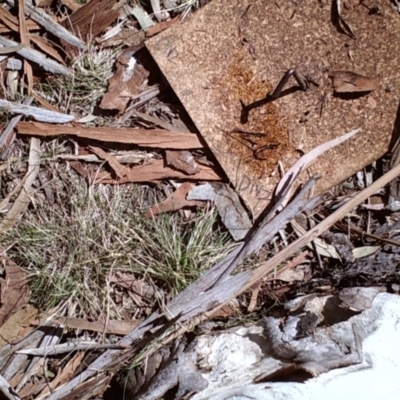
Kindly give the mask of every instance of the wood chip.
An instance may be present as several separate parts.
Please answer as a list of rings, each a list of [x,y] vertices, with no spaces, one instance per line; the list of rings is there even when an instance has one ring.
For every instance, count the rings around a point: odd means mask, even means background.
[[[192,175],[199,172],[199,168],[192,154],[188,151],[176,151],[168,150],[165,152],[167,165],[171,166],[178,170],[183,172],[189,175]]]
[[[29,48],[30,46],[30,35],[26,25],[25,14],[24,12],[25,2],[24,0],[18,0],[18,7],[19,29],[20,37],[22,45],[23,45]],[[29,96],[32,91],[33,87],[33,72],[32,67],[29,62],[25,58],[24,63],[24,73],[27,78],[28,85],[27,90]]]
[[[180,18],[180,15],[177,15],[177,16],[173,18],[168,21],[163,21],[149,28],[145,31],[146,37],[151,37],[159,33],[164,30],[168,29],[171,26],[178,22]]]
[[[129,175],[121,179],[116,179],[112,178],[111,174],[105,171],[96,173],[94,183],[109,184],[118,184],[136,182],[158,182],[164,179],[179,179],[199,181],[212,181],[221,180],[221,177],[211,168],[204,166],[200,166],[200,170],[198,173],[189,176],[183,173],[165,166],[163,160],[155,160],[150,163],[131,168]]]
[[[86,40],[90,40],[92,38],[97,36],[115,22],[120,15],[120,8],[124,5],[124,1],[118,2],[114,0],[93,0],[88,2],[82,7],[78,9],[63,22],[63,26]],[[76,53],[74,49],[66,45],[66,49],[71,55]],[[94,24],[93,21],[97,21]],[[73,46],[76,46],[72,43]]]
[[[362,92],[366,92],[376,90],[379,88],[379,83],[378,79],[366,77],[355,73],[350,71],[332,71],[329,76],[332,80],[332,84],[335,92],[339,93]]]
[[[246,211],[242,205],[236,192],[226,184],[217,182],[213,183],[208,183],[198,186],[191,190],[187,197],[188,200],[207,200],[214,201],[223,223],[235,240],[240,240],[244,238],[252,226],[252,223]]]
[[[142,46],[138,45],[136,46],[132,46],[124,50],[118,58],[116,62],[116,71],[113,76],[109,79],[109,83],[108,92],[103,97],[100,104],[100,108],[110,110],[116,110],[123,112],[126,108],[129,101],[134,97],[141,93],[147,86],[147,80],[149,73],[142,65],[138,63],[134,55]]]
[[[10,400],[21,400],[21,399],[16,393],[9,383],[0,375],[0,391],[2,394],[2,398]]]
[[[6,150],[8,152],[9,147],[12,143],[14,141],[15,137],[14,131],[15,127],[21,119],[23,115],[18,115],[14,117],[13,117],[7,126],[1,134],[0,137],[0,156],[3,160],[7,158]],[[29,97],[24,100],[23,104],[26,105],[30,105],[32,101],[32,97]]]
[[[88,179],[90,175],[88,171],[86,170],[81,162],[77,161],[70,161],[70,165],[77,173],[83,177],[83,178]]]
[[[115,158],[104,151],[101,148],[93,146],[89,146],[89,149],[95,154],[102,159],[106,161],[107,161],[110,166],[114,171],[119,178],[123,178],[128,175],[129,175],[130,171],[129,168],[127,168],[119,163]]]
[[[27,275],[20,267],[11,260],[6,260],[5,271],[5,279],[1,278],[0,280],[1,284],[1,297],[0,318],[0,327],[13,314],[20,310],[27,302],[29,292]]]
[[[100,127],[94,128],[87,128],[76,126],[63,126],[40,123],[32,122],[24,122],[18,124],[17,128],[20,135],[31,135],[47,137],[66,135],[96,140],[103,142],[134,144],[139,146],[155,148],[184,149],[197,149],[203,147],[196,135],[170,131],[159,129],[153,129],[117,128]]]
[[[0,21],[2,22],[13,31],[15,32],[19,32],[19,26],[18,19],[7,10],[7,9],[0,7]],[[40,29],[40,25],[39,25],[34,22],[30,20],[26,21],[26,22],[28,30],[38,30]]]
[[[180,210],[184,207],[191,206],[198,206],[203,207],[205,203],[202,201],[191,200],[187,200],[186,197],[188,193],[195,185],[191,183],[187,182],[181,185],[176,191],[169,196],[163,201],[148,209],[145,214],[146,217],[151,217],[162,213]]]
[[[82,6],[83,8],[83,4],[80,4],[78,3],[74,0],[61,0],[61,4],[65,5],[67,7],[73,12],[74,12],[78,11]]]

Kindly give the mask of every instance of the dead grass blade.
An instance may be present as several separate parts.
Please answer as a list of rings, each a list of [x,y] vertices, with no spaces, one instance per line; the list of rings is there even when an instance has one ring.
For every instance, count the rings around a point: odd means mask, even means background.
[[[315,159],[325,152],[334,147],[349,139],[361,130],[359,128],[318,146],[307,153],[303,156],[287,171],[278,184],[276,188],[276,193],[278,198],[282,196],[284,190],[288,189],[285,194],[285,198],[281,206],[282,207],[285,205],[290,197],[291,190],[294,182],[301,172],[315,161]]]
[[[303,198],[315,181],[311,179],[304,187],[294,201],[286,208],[290,211],[283,215],[279,214],[275,219],[274,232],[269,232],[269,226],[262,229],[252,236],[252,241],[238,247],[222,261],[217,264],[204,274],[195,282],[179,294],[166,308],[165,316],[170,320],[166,323],[163,319],[162,326],[157,325],[160,318],[160,313],[156,312],[128,335],[118,342],[121,346],[130,346],[152,329],[162,335],[168,327],[188,320],[212,309],[216,311],[220,308],[237,295],[241,288],[251,276],[251,270],[235,275],[229,275],[232,271],[249,253],[258,249],[276,233],[288,219],[292,219],[299,211],[299,205],[303,205],[303,208],[313,207],[318,199],[304,203]],[[59,400],[80,384],[92,378],[100,370],[104,370],[115,364],[117,358],[122,356],[121,352],[107,351],[98,358],[84,371],[58,390],[51,394],[47,400]],[[193,325],[199,322],[202,318],[197,318]],[[215,307],[215,303],[221,305],[221,307]]]
[[[30,149],[28,169],[22,189],[15,202],[3,220],[0,225],[0,235],[12,228],[19,218],[25,211],[30,203],[30,197],[32,193],[31,187],[39,172],[40,166],[40,140],[36,138],[31,138],[31,144]]]
[[[69,135],[82,138],[96,140],[103,142],[114,143],[134,144],[140,146],[154,148],[181,149],[198,149],[203,147],[196,135],[158,129],[152,129],[118,128],[120,129],[105,127],[87,128],[76,126],[61,126],[42,123],[30,122],[18,123],[17,129],[19,134],[24,135],[31,135],[45,137],[51,137],[63,135]]]

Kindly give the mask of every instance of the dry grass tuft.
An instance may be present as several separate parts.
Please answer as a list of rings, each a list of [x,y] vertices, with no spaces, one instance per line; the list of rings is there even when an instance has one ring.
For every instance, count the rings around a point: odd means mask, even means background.
[[[116,57],[121,48],[106,49],[90,44],[87,50],[81,52],[72,62],[69,66],[73,73],[70,77],[61,75],[49,78],[44,82],[37,84],[34,89],[51,104],[57,107],[61,112],[68,113],[73,113],[78,116],[84,116],[93,112],[101,97],[106,93],[109,79],[113,74],[113,69]]]
[[[216,213],[212,210],[198,212],[194,221],[185,222],[179,213],[157,216],[154,220],[143,217],[143,207],[157,200],[153,189],[135,185],[123,186],[89,186],[72,172],[58,173],[58,177],[47,186],[53,192],[54,204],[50,205],[44,196],[38,196],[32,209],[24,217],[12,232],[1,239],[3,247],[8,247],[8,255],[29,272],[32,292],[32,301],[42,310],[47,310],[67,300],[77,316],[96,318],[107,310],[108,318],[120,318],[126,310],[120,296],[114,296],[116,291],[110,279],[117,273],[128,273],[152,286],[161,302],[175,295],[192,282],[206,269],[223,257],[232,248],[227,235],[216,229]]]

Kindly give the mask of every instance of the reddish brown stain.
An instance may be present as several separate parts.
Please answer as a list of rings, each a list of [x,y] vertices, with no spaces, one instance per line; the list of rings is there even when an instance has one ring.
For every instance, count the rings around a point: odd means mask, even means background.
[[[223,113],[227,117],[223,120],[224,126],[220,129],[223,131],[221,145],[226,147],[226,152],[230,153],[239,160],[247,174],[257,179],[269,175],[278,162],[289,149],[288,128],[281,122],[276,103],[271,102],[260,106],[249,111],[247,123],[241,123],[241,116],[242,110],[241,101],[247,105],[264,98],[273,89],[271,83],[260,81],[254,73],[248,66],[248,59],[238,53],[228,68],[228,73],[219,80],[218,85],[220,89],[221,96],[219,100],[222,105]],[[255,150],[266,147],[264,150],[258,152],[258,160],[255,156]],[[239,131],[254,133],[253,135],[241,134],[233,131]]]

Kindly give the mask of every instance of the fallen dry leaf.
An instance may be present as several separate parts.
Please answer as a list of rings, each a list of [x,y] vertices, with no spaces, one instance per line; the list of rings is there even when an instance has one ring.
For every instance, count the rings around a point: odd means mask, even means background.
[[[217,310],[210,314],[210,318],[225,318],[229,316],[237,314],[240,310],[239,303],[237,299],[233,299],[227,303]]]
[[[109,83],[108,92],[103,97],[100,104],[100,108],[110,110],[116,110],[123,112],[131,98],[137,95],[143,91],[147,85],[147,79],[150,73],[140,64],[138,64],[134,55],[143,45],[134,45],[124,50],[118,58],[116,62],[116,71],[113,76],[109,79]]]
[[[47,40],[42,37],[35,35],[30,35],[30,40],[38,46],[43,52],[47,54],[51,57],[55,59],[60,63],[63,65],[67,65],[64,59],[54,48],[49,45]]]
[[[27,325],[29,325],[36,316],[38,312],[38,310],[32,307],[28,306],[19,310],[9,317],[3,324],[0,328],[0,349],[7,344],[11,342],[16,342],[25,337],[25,329]]]
[[[342,8],[342,2],[341,0],[336,0],[333,2],[333,6],[337,8],[336,9],[335,11],[337,15],[336,16],[337,21],[336,21],[340,27],[343,31],[345,33],[351,37],[351,38],[356,39],[356,36],[350,24],[344,19],[343,15],[344,15],[348,14],[351,9],[355,7],[349,4],[351,3],[350,1],[346,2],[345,1],[343,5],[346,6]]]
[[[378,79],[374,78],[365,77],[350,71],[332,71],[329,76],[332,78],[332,84],[335,91],[339,93],[361,92],[365,92],[372,91],[378,89],[379,85]]]
[[[5,265],[5,279],[1,278],[0,280],[1,288],[1,296],[0,319],[0,326],[15,313],[23,307],[27,303],[29,291],[28,282],[25,271],[23,270],[11,260],[6,260]]]
[[[38,400],[44,398],[57,388],[59,386],[69,381],[73,376],[76,370],[81,367],[81,362],[85,356],[85,352],[81,351],[76,353],[61,370],[59,370],[57,375],[40,393],[35,399]]]
[[[288,262],[272,277],[271,277],[267,280],[275,280],[277,279],[282,280],[286,280],[280,277],[284,274],[287,270],[291,270],[303,263],[306,262],[307,258],[310,254],[309,251],[304,251],[298,255],[294,258]]]
[[[88,170],[86,170],[81,162],[77,161],[70,161],[69,163],[72,168],[80,175],[86,179],[89,179],[90,175]]]
[[[18,391],[19,398],[23,399],[24,398],[37,398],[33,395],[39,391],[44,389],[44,388],[48,386],[48,379],[43,377],[36,381],[27,383],[22,389]]]
[[[115,173],[119,178],[122,178],[130,174],[130,169],[122,165],[112,156],[108,154],[104,151],[98,147],[93,146],[89,146],[89,149],[100,158],[108,162],[108,163]]]
[[[214,201],[223,223],[229,231],[234,239],[235,240],[240,240],[244,238],[252,226],[252,223],[246,211],[242,205],[236,192],[226,184],[218,182],[213,183],[208,183],[198,186],[191,190],[187,197],[189,200],[209,200]]]
[[[203,201],[189,200],[185,200],[188,193],[195,185],[191,183],[187,182],[181,185],[176,191],[169,196],[163,201],[155,205],[147,210],[145,214],[146,217],[151,217],[164,212],[176,211],[184,207],[189,206],[197,206],[201,207],[205,205]]]
[[[103,127],[91,128],[87,128],[76,126],[65,126],[34,122],[22,122],[17,125],[18,134],[46,137],[65,135],[69,135],[83,138],[97,140],[102,142],[115,143],[134,144],[140,146],[155,148],[178,149],[198,149],[203,147],[196,135],[158,129],[149,129],[119,128],[119,129]]]
[[[111,277],[110,282],[111,282],[126,290],[136,305],[140,307],[146,306],[151,302],[154,297],[155,292],[153,287],[145,282],[144,280],[140,280],[133,274],[126,273],[122,272],[117,272]]]
[[[174,167],[174,168],[183,172],[189,175],[191,175],[199,172],[199,168],[192,154],[188,151],[177,151],[167,150],[165,153],[167,165]]]

